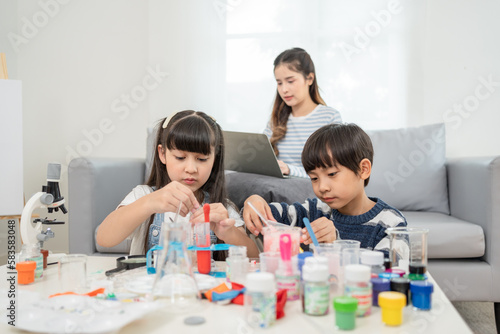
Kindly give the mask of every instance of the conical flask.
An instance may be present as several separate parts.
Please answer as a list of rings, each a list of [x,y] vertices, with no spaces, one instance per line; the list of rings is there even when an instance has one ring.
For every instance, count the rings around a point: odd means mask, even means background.
[[[183,313],[192,311],[200,305],[201,297],[194,277],[189,254],[186,247],[187,231],[186,224],[177,221],[177,219],[172,222],[163,222],[162,227],[163,249],[160,254],[158,265],[152,291],[152,298],[162,303],[165,310],[174,313]]]

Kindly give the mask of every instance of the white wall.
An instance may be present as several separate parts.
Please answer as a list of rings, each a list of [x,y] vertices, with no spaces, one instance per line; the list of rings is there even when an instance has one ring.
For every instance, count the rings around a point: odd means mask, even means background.
[[[45,184],[47,163],[57,161],[66,166],[74,155],[118,157],[145,157],[145,128],[155,120],[181,108],[201,109],[212,114],[224,125],[230,111],[224,110],[226,96],[217,93],[225,86],[225,68],[218,68],[214,59],[225,59],[225,46],[220,35],[224,33],[225,23],[211,1],[115,0],[87,0],[83,1],[29,0],[18,2],[0,0],[0,51],[7,51],[10,77],[23,81],[24,135],[24,192],[28,198]],[[427,0],[425,22],[420,23],[422,30],[411,34],[423,34],[423,45],[413,45],[414,53],[409,55],[411,66],[408,70],[414,89],[409,98],[407,126],[447,121],[448,156],[487,155],[500,154],[500,131],[495,130],[499,122],[500,91],[499,86],[467,116],[446,113],[455,103],[472,102],[480,77],[500,81],[500,46],[497,42],[500,23],[494,16],[500,11],[500,2],[487,0],[475,1]],[[47,18],[16,51],[6,37],[11,32],[21,34],[27,22],[43,19],[41,4],[49,4]],[[67,225],[55,228],[56,238],[46,243],[49,249],[67,252]],[[147,81],[149,88],[145,89],[143,81],[151,70],[162,72],[157,82]],[[60,192],[67,197],[67,175],[63,173]],[[103,129],[97,130],[102,122],[109,122]],[[128,94],[131,106],[127,106],[124,101]],[[58,218],[67,221],[67,216],[53,215]]]

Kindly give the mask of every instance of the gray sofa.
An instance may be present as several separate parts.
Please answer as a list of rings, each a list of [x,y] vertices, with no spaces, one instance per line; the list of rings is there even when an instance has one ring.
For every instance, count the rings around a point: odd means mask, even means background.
[[[416,128],[370,131],[375,153],[372,175],[366,190],[369,196],[379,197],[403,212],[410,227],[424,227],[430,230],[428,240],[429,270],[451,301],[494,301],[497,324],[500,317],[500,244],[498,240],[500,236],[500,157],[478,157],[446,160],[445,155],[444,124],[436,124]],[[127,253],[131,242],[127,240],[109,250],[95,244],[95,230],[102,221],[118,204],[133,187],[144,182],[147,160],[126,159],[79,158],[71,161],[68,172],[69,180],[69,248],[72,253],[98,254],[107,253]],[[308,197],[314,196],[309,179],[280,179],[253,174],[227,173],[227,186],[231,200],[240,207],[247,196],[254,193],[262,195],[267,201],[301,202]]]

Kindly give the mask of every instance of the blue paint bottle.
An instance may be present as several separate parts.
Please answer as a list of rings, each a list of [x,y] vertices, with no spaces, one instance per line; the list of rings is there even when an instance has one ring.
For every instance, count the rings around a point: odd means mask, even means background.
[[[420,310],[430,310],[432,306],[432,300],[431,296],[433,292],[433,284],[427,280],[423,281],[410,281],[410,287],[412,303],[415,309]]]

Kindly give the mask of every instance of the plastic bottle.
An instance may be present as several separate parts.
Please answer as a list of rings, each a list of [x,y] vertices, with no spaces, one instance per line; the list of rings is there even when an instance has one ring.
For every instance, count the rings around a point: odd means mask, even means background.
[[[276,304],[275,281],[273,274],[265,272],[258,272],[254,273],[249,273],[246,278],[246,289],[244,299],[246,319],[247,323],[252,327],[257,328],[267,328],[273,325],[276,319]]]
[[[369,266],[358,264],[353,264],[345,266],[345,286],[344,290],[346,296],[355,297],[358,301],[358,307],[356,313],[357,317],[363,317],[368,315],[371,313],[372,301],[372,285],[370,281],[371,274]]]
[[[301,298],[302,296],[302,309],[305,314],[319,316],[328,314],[329,309],[330,297],[329,271],[328,266],[320,264],[309,264],[303,266],[302,271],[303,278]]]
[[[291,238],[289,234],[282,234],[280,237],[280,246],[281,260],[279,263],[278,269],[275,273],[277,286],[278,290],[287,289],[287,301],[299,300],[300,296],[300,275],[297,264],[297,257],[291,258]]]
[[[406,297],[406,305],[409,305],[410,301],[410,281],[408,278],[402,277],[395,277],[390,280],[390,285],[391,289],[389,290],[399,292],[405,295]]]
[[[406,296],[399,292],[390,291],[385,292],[381,292],[379,295],[378,303],[382,310],[381,314],[382,322],[388,325],[393,326],[397,326],[401,325],[403,318],[403,309],[406,304]]]
[[[355,324],[356,312],[358,305],[358,301],[355,297],[342,296],[338,296],[333,299],[333,306],[335,310],[335,316],[336,326],[341,330],[351,330],[355,328]]]
[[[246,276],[249,270],[249,260],[247,256],[247,248],[244,246],[234,246],[229,248],[229,255],[226,259],[227,268],[226,269],[226,277],[229,282],[234,282],[242,284],[246,284],[245,283]]]
[[[37,242],[36,244],[23,244],[19,256],[19,262],[28,261],[32,261],[36,262],[35,279],[40,279],[43,275],[43,256],[40,250],[40,246]]]
[[[411,293],[412,303],[415,309],[420,310],[430,310],[432,306],[432,302],[433,284],[428,281],[411,281],[410,286]]]
[[[371,278],[372,288],[372,305],[375,306],[379,306],[378,303],[378,297],[379,293],[386,291],[390,291],[391,289],[391,281],[387,279],[383,278],[375,277],[376,278]]]
[[[378,277],[378,274],[384,272],[386,269],[384,265],[384,255],[382,252],[378,251],[373,251],[367,250],[369,251],[364,251],[360,253],[361,257],[360,261],[361,263],[370,267],[371,275],[372,278]]]

